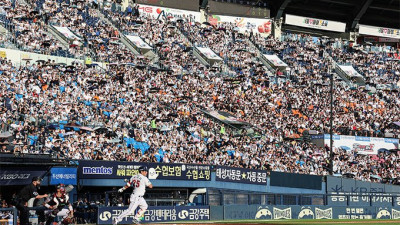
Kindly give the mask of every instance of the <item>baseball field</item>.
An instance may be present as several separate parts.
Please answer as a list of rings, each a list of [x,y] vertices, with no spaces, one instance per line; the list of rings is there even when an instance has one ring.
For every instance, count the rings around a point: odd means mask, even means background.
[[[243,220],[229,220],[221,221],[199,222],[198,223],[194,222],[186,223],[188,222],[176,223],[178,222],[171,223],[167,224],[186,225],[194,225],[205,224],[209,225],[211,224],[234,225],[321,225],[338,225],[361,224],[373,225],[392,224],[396,224],[400,225],[400,220],[306,220],[303,219],[299,220]]]

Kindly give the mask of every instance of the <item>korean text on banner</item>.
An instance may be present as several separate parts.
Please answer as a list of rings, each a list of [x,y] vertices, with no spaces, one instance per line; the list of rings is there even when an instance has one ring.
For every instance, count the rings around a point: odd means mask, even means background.
[[[146,211],[143,217],[143,222],[160,222],[183,221],[199,221],[210,220],[210,213],[209,206],[180,206],[154,207],[150,206]],[[98,224],[111,224],[114,218],[118,217],[127,207],[99,207],[98,212]],[[124,218],[119,224],[133,224],[132,220],[135,216],[135,212]]]
[[[262,185],[266,185],[267,183],[267,171],[260,170],[256,170],[240,168],[233,168],[229,167],[217,166],[216,169],[216,181],[232,182],[241,183],[253,184]]]
[[[178,180],[188,180],[211,181],[211,169],[209,165],[180,164],[147,163],[125,162],[103,161],[100,162],[96,161],[79,161],[78,173],[79,179],[122,179],[129,178],[134,175],[138,174],[138,170],[140,166],[147,166],[149,169],[148,179]]]
[[[54,167],[52,168],[51,169],[51,173],[50,184],[52,185],[56,185],[61,183],[67,185],[71,184],[72,185],[76,185],[77,183],[77,168],[70,168],[58,167]]]

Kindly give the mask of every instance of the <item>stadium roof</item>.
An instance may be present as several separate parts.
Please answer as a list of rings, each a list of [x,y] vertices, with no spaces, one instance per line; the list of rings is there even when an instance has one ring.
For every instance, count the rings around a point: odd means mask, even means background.
[[[265,3],[271,8],[271,17],[282,17],[285,13],[301,16],[311,17],[336,21],[347,23],[347,30],[352,30],[357,25],[357,21],[361,24],[384,27],[395,28],[400,28],[400,0],[228,0],[224,0],[228,2],[235,2],[243,4],[247,4],[264,7]]]
[[[271,8],[271,17],[275,17],[283,12],[284,13],[337,21],[346,23],[347,30],[352,30],[356,25],[358,20],[360,24],[393,28],[400,28],[400,0],[273,0],[268,3]]]

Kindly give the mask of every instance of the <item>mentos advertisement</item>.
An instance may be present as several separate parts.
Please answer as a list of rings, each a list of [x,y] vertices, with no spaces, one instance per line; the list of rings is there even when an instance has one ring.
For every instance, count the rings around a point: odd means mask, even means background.
[[[80,160],[78,167],[78,177],[81,179],[120,179],[129,178],[139,173],[138,169],[141,166],[147,166],[149,170],[149,174],[148,175],[149,179],[174,180],[190,180],[211,181],[211,168],[209,165],[187,164],[175,164],[171,163],[167,164],[163,163],[154,163],[134,162],[102,161]]]
[[[139,12],[142,13],[149,14],[156,18],[159,16],[164,16],[168,18],[184,18],[188,21],[193,22],[200,22],[200,12],[185,10],[162,7],[161,7],[139,4]]]
[[[251,31],[262,34],[269,35],[271,32],[272,25],[272,21],[269,19],[261,19],[245,17],[224,16],[220,15],[213,15],[209,16],[208,20],[210,24],[215,26],[221,23],[234,23],[237,28],[240,32]]]
[[[348,151],[354,151],[360,154],[370,154],[375,155],[380,152],[389,151],[394,151],[398,150],[399,143],[399,139],[387,138],[364,137],[358,136],[333,135],[333,147],[342,149]],[[325,133],[324,138],[324,143],[330,147],[330,135]]]

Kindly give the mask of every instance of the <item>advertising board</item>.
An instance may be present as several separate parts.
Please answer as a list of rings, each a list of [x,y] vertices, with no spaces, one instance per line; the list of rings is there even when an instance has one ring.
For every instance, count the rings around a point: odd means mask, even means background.
[[[359,34],[371,35],[373,36],[390,38],[395,39],[400,39],[400,29],[389,28],[381,27],[370,26],[366,25],[361,25],[360,23],[359,28]]]
[[[315,29],[316,29],[339,32],[345,32],[346,24],[344,23],[333,21],[322,19],[313,18],[307,17],[303,17],[294,15],[286,14],[285,20],[285,24],[303,27]]]
[[[210,220],[210,213],[209,206],[172,206],[160,207],[150,206],[146,211],[143,218],[142,223],[154,222],[162,222],[185,221],[203,221]],[[112,224],[113,219],[119,216],[128,207],[98,207],[98,219],[97,224]],[[132,212],[132,213],[123,219],[119,224],[134,224],[133,219],[136,212]]]
[[[139,173],[138,169],[141,166],[147,166],[149,170],[148,177],[151,179],[178,180],[192,180],[207,181],[211,180],[211,170],[209,165],[181,164],[146,163],[132,162],[103,161],[90,161],[80,160],[78,168],[78,177],[81,179],[123,179],[128,178]]]

